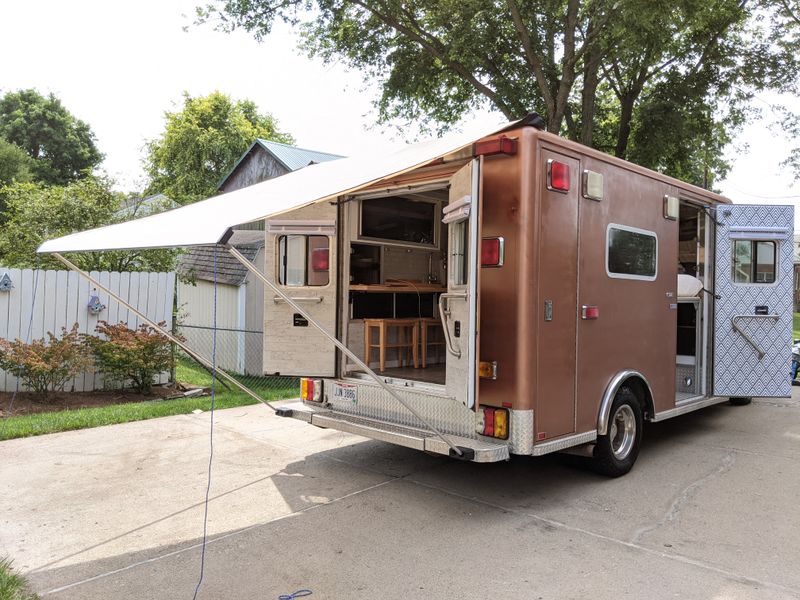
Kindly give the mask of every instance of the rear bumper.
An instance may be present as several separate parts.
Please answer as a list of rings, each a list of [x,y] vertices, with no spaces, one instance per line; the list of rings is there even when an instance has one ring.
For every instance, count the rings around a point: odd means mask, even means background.
[[[350,433],[418,450],[445,455],[452,455],[450,447],[440,438],[430,431],[342,413],[298,401],[283,404],[277,408],[277,415],[301,420],[321,428],[328,428]],[[509,460],[509,444],[502,442],[493,443],[488,441],[472,439],[454,435],[444,434],[454,445],[469,450],[472,462],[495,462]]]

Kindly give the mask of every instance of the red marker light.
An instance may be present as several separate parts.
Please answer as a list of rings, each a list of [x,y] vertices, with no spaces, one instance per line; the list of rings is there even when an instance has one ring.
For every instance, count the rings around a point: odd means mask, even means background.
[[[549,187],[557,191],[568,192],[570,188],[570,172],[569,165],[553,160],[548,160],[549,180]]]
[[[494,238],[483,238],[481,244],[481,267],[498,267],[503,265],[504,256],[504,242],[503,238],[498,237]]]
[[[593,320],[599,318],[599,306],[591,306],[583,305],[582,308],[582,319],[587,320]]]

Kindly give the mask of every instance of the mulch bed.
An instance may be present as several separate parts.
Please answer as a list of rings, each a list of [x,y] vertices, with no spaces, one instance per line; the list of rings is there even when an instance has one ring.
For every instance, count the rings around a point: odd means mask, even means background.
[[[14,398],[13,407],[10,406],[13,394],[9,392],[0,392],[0,416],[4,417],[46,412],[51,412],[84,408],[98,407],[144,401],[182,397],[191,386],[177,386],[173,384],[153,386],[151,395],[138,394],[130,390],[101,390],[85,392],[58,392],[50,394],[44,400],[38,395],[28,392],[21,392]]]

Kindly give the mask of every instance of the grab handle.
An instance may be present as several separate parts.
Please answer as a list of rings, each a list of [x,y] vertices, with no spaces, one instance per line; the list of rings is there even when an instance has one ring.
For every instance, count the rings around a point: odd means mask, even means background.
[[[440,318],[442,323],[445,341],[448,352],[457,358],[461,358],[461,350],[455,347],[452,340],[447,322],[450,316],[449,303],[449,299],[459,299],[466,300],[468,295],[464,292],[458,293],[445,293],[440,295],[438,301]]]

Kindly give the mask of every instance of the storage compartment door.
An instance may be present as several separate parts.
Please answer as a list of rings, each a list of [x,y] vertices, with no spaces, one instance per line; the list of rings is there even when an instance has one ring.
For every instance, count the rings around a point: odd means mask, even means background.
[[[792,324],[793,242],[793,206],[733,205],[718,207],[716,212],[715,291],[717,297],[714,307],[714,341],[713,390],[715,395],[753,397],[787,397],[791,395],[790,368]]]
[[[476,392],[478,332],[477,327],[478,304],[477,291],[479,244],[479,211],[480,177],[478,160],[472,160],[451,177],[448,204],[443,210],[443,220],[448,229],[447,292],[440,296],[439,309],[445,335],[446,355],[446,391],[470,408],[475,405]]]
[[[283,292],[306,311],[331,334],[335,334],[336,293],[337,285],[336,266],[335,207],[320,205],[306,208],[296,219],[284,219],[267,223],[265,254],[265,275],[277,283]],[[335,348],[318,330],[271,290],[266,289],[264,303],[264,373],[271,374],[306,376],[333,376],[335,369]],[[259,281],[247,285],[261,285]],[[299,219],[308,214],[311,218]]]

